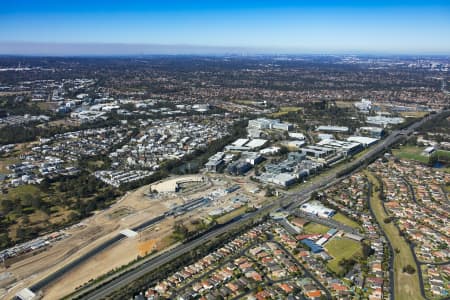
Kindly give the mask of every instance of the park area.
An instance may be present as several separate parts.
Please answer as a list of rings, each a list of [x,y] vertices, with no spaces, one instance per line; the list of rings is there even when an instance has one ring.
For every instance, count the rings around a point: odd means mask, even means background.
[[[393,149],[392,152],[394,156],[400,159],[403,159],[412,160],[427,164],[429,161],[429,157],[424,155],[423,156],[423,152],[424,148],[422,147],[407,145],[403,145],[405,146],[402,146],[398,149]]]
[[[326,233],[331,229],[328,227],[317,223],[309,222],[304,228],[304,232],[307,234],[324,234]]]
[[[413,255],[409,246],[393,222],[387,223],[383,221],[389,217],[384,209],[379,193],[380,186],[379,182],[371,172],[365,172],[373,186],[373,189],[370,200],[370,205],[378,223],[380,224],[382,230],[386,235],[394,251],[394,287],[395,285],[394,293],[395,299],[405,300],[406,299],[410,300],[421,299],[420,283],[416,264]],[[408,265],[412,266],[417,270],[412,275],[402,271]]]
[[[356,222],[352,220],[346,216],[341,213],[337,213],[331,218],[334,220],[338,222],[353,228],[362,229],[360,225]]]
[[[327,265],[330,270],[335,273],[341,275],[346,275],[342,273],[345,272],[344,268],[340,264],[343,259],[347,260],[354,259],[361,255],[361,250],[362,248],[361,243],[350,239],[346,238],[335,237],[325,244],[326,249],[328,254],[334,258],[329,261]]]

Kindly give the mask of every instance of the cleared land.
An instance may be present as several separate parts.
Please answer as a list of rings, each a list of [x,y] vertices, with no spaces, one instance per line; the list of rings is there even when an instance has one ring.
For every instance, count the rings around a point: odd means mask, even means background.
[[[361,255],[361,245],[359,242],[349,239],[345,238],[335,237],[325,244],[325,249],[326,247],[328,253],[334,258],[328,262],[327,265],[333,273],[339,274],[343,272],[343,268],[338,263],[343,259],[347,259],[354,258]]]
[[[0,173],[7,173],[11,172],[6,168],[8,165],[14,164],[20,162],[20,159],[19,159],[15,157],[8,157],[6,158],[1,158],[0,161]]]
[[[370,205],[375,216],[382,229],[386,234],[391,245],[394,250],[394,289],[395,299],[402,300],[409,300],[422,299],[420,289],[420,283],[417,271],[417,267],[414,260],[413,255],[407,243],[401,235],[393,222],[388,223],[384,223],[384,221],[388,216],[385,211],[382,202],[379,197],[380,182],[369,172],[365,172],[373,186],[372,194],[370,200]],[[413,266],[416,270],[415,274],[410,274],[403,272],[403,268],[408,265]]]
[[[148,186],[144,186],[135,191],[131,192],[121,200],[117,201],[110,209],[98,213],[82,222],[83,225],[66,230],[70,237],[54,244],[46,251],[31,256],[11,265],[7,270],[0,265],[0,272],[10,272],[18,284],[7,292],[6,298],[11,297],[19,290],[48,275],[79,256],[116,234],[121,230],[141,223],[167,210],[170,205],[174,204],[174,200],[160,199],[150,200],[143,195],[148,190]],[[93,258],[67,274],[44,291],[44,299],[59,299],[90,279],[95,278],[136,258],[139,254],[139,244],[148,240],[156,240],[155,247],[160,250],[168,246],[168,241],[163,241],[163,236],[170,235],[173,224],[173,218],[169,218],[159,226],[165,230],[159,230],[155,228],[150,228],[142,233],[139,237],[132,239],[125,239],[108,250]],[[24,193],[35,192],[34,186],[22,186],[18,189],[12,189],[11,193],[18,196]],[[130,206],[134,209],[129,215],[124,216],[123,212],[130,212]]]
[[[356,222],[347,217],[341,213],[336,213],[338,214],[334,215],[332,219],[345,225],[349,226],[353,228],[356,228],[361,229],[361,226]]]
[[[424,163],[428,163],[430,158],[426,156],[422,154],[422,153],[424,149],[420,147],[416,146],[404,145],[406,146],[401,146],[400,149],[393,149],[392,152],[396,157],[402,159],[413,160]]]
[[[400,114],[402,117],[411,118],[422,118],[428,114],[428,112],[400,112]]]
[[[11,272],[13,281],[17,284],[8,290],[5,296],[8,300],[19,290],[58,270],[64,265],[83,254],[124,229],[131,228],[191,199],[196,199],[217,189],[222,189],[235,183],[228,179],[212,180],[215,185],[205,184],[191,193],[181,192],[177,194],[167,193],[155,194],[148,197],[149,184],[127,194],[113,204],[110,208],[97,212],[92,216],[84,220],[78,227],[66,230],[70,237],[55,243],[47,250],[23,260],[19,263],[12,263],[8,271],[0,265],[0,272]],[[44,299],[59,299],[75,290],[75,288],[113,269],[118,268],[145,253],[150,253],[154,250],[163,251],[177,242],[173,235],[174,224],[180,222],[193,230],[202,225],[204,219],[212,209],[229,205],[231,197],[242,196],[252,200],[253,205],[266,199],[249,193],[245,193],[246,186],[238,192],[215,200],[212,206],[201,207],[175,218],[169,217],[139,233],[137,237],[124,239],[66,274],[50,286],[44,289]],[[223,217],[231,218],[245,212],[245,207],[231,212]],[[191,223],[195,219],[200,223]]]

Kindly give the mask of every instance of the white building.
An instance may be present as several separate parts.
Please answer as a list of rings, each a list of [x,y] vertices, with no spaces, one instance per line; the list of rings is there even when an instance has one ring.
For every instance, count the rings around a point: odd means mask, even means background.
[[[324,218],[330,218],[336,213],[335,210],[328,208],[318,201],[314,200],[304,204],[300,207],[300,210],[304,211],[304,212],[318,216]]]
[[[340,126],[333,126],[321,125],[316,128],[316,131],[333,132],[339,132],[344,133],[349,131],[349,129],[348,127]]]
[[[369,100],[363,98],[360,102],[358,102],[354,103],[354,106],[358,109],[362,111],[369,111],[372,107],[372,102]]]
[[[366,137],[358,136],[352,136],[346,139],[348,140],[346,141],[359,143],[361,144],[365,147],[368,147],[378,142],[378,139]]]
[[[404,119],[400,117],[389,117],[378,115],[376,116],[371,116],[367,117],[366,123],[384,126],[391,125],[395,125],[400,124],[404,122]]]

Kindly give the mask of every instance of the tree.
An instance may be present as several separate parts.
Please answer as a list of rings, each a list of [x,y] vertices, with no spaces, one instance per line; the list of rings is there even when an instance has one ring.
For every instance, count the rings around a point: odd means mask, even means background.
[[[6,247],[12,243],[10,242],[12,242],[7,233],[3,233],[1,234],[0,235],[0,247],[2,248]]]
[[[275,191],[273,187],[267,186],[265,192],[265,197],[271,197],[275,195]]]
[[[403,272],[406,273],[410,274],[414,274],[415,272],[416,271],[414,267],[409,264],[403,268]]]
[[[1,209],[4,214],[8,214],[10,212],[14,209],[14,205],[13,201],[9,200],[10,199],[6,199],[1,202]]]
[[[32,198],[31,202],[31,206],[36,209],[40,209],[42,204],[41,197],[38,195],[34,195]]]
[[[369,244],[365,243],[362,244],[362,249],[363,257],[366,258],[374,254],[375,252],[371,247]]]
[[[179,235],[182,239],[188,236],[189,231],[187,227],[181,222],[177,221],[174,225],[173,228],[174,234]]]
[[[16,236],[18,240],[22,240],[26,238],[26,232],[24,228],[20,227],[19,226],[16,230]]]

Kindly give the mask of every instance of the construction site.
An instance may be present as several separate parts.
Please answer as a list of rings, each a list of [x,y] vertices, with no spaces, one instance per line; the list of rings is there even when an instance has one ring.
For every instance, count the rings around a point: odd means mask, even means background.
[[[256,186],[248,183],[244,180],[225,176],[196,176],[173,177],[137,189],[128,193],[107,209],[97,212],[82,222],[65,229],[65,238],[48,246],[22,256],[18,260],[3,263],[0,270],[3,275],[0,279],[0,297],[10,298],[20,291],[35,286],[41,290],[43,299],[56,299],[66,296],[88,282],[94,280],[100,276],[130,263],[138,258],[157,253],[176,245],[178,241],[173,234],[174,224],[182,224],[191,231],[197,230],[200,225],[207,224],[213,220],[235,212],[240,214],[245,212],[241,208],[260,205],[264,199],[262,192],[255,194]],[[108,240],[115,240],[115,242],[104,246]]]

